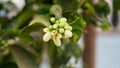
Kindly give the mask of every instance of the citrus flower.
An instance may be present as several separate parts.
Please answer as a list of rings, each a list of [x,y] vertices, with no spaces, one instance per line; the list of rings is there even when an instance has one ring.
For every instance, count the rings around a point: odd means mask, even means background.
[[[51,17],[50,20],[53,24],[48,27],[44,28],[43,30],[45,33],[43,37],[43,41],[48,42],[50,39],[53,40],[54,44],[57,46],[61,46],[61,39],[64,38],[62,39],[67,38],[73,37],[71,36],[73,35],[71,29],[72,31],[72,27],[67,23],[67,19],[65,18],[61,18],[57,20],[53,17]]]

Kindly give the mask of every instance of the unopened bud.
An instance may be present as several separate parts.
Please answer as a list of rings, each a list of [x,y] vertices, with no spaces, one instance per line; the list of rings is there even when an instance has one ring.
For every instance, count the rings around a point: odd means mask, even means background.
[[[51,22],[55,22],[55,18],[53,17],[51,17],[50,20]]]
[[[44,32],[48,32],[49,30],[49,28],[44,28],[43,30]]]
[[[12,45],[15,44],[15,40],[11,39],[7,41],[8,45]]]
[[[72,33],[70,30],[66,30],[64,34],[64,37],[67,38],[72,37],[73,34]]]
[[[65,26],[67,22],[60,22],[59,27],[64,27]]]
[[[54,29],[58,28],[58,24],[54,24],[53,27]]]
[[[61,22],[58,20],[54,22],[57,24],[59,24]]]
[[[52,24],[50,27],[49,25],[49,30],[52,30],[53,28]]]
[[[46,42],[50,40],[51,38],[51,34],[52,33],[48,32],[43,36],[43,40]]]
[[[61,18],[60,20],[60,24],[62,22],[67,22],[67,19],[65,18]]]
[[[62,34],[59,33],[58,36],[60,38],[62,38]]]
[[[56,35],[58,32],[59,31],[54,30],[51,32],[52,36]]]
[[[59,33],[64,33],[64,29],[63,28],[59,28]]]
[[[61,46],[61,41],[59,37],[55,37],[53,40],[54,44],[57,46]]]
[[[72,27],[68,25],[65,25],[64,29],[65,28],[67,30],[72,30]]]

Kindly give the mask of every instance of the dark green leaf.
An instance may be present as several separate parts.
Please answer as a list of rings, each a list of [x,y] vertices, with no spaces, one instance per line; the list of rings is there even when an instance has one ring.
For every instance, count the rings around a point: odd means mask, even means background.
[[[29,4],[29,5],[25,7],[21,13],[19,15],[17,19],[17,24],[18,28],[22,28],[27,25],[28,25],[29,22],[32,18],[35,12],[31,7],[33,6],[33,4]]]
[[[108,4],[108,3],[103,0],[100,0],[99,2],[94,5],[95,10],[98,15],[102,15],[107,16],[110,12],[110,8]]]
[[[0,67],[1,68],[18,68],[18,66],[14,63],[4,63],[6,64],[2,64]]]
[[[73,27],[72,34],[73,32],[73,37],[69,39],[72,41],[70,42],[77,43],[86,25],[86,22],[81,18],[83,17],[78,17],[80,18],[77,18],[73,24],[70,25]]]

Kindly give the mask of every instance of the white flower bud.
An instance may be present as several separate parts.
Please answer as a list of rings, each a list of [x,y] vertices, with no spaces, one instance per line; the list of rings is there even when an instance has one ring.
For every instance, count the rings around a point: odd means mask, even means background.
[[[58,31],[54,30],[51,32],[52,36],[57,35]]]
[[[54,24],[53,27],[54,29],[58,28],[58,24]]]
[[[50,40],[51,38],[52,37],[50,32],[48,32],[43,36],[43,40],[46,42]]]
[[[61,41],[59,37],[55,37],[54,39],[53,37],[53,41],[56,46],[61,46]]]
[[[59,24],[61,22],[58,20],[54,22],[57,24]]]
[[[72,37],[73,34],[72,33],[70,30],[66,30],[64,34],[64,38],[67,38]]]
[[[49,25],[49,30],[52,30],[53,28],[52,24],[50,27]]]
[[[67,22],[60,22],[59,27],[64,27],[65,26]]]
[[[44,32],[48,32],[49,30],[49,28],[44,28],[43,30]]]
[[[65,18],[61,18],[60,20],[60,24],[62,22],[67,22],[67,19]]]
[[[64,33],[64,29],[63,28],[59,28],[59,33]]]
[[[68,25],[66,25],[63,27],[67,30],[72,30],[72,27]]]
[[[62,38],[62,34],[58,33],[58,37],[61,38]]]
[[[55,22],[55,17],[51,17],[50,20],[51,22]]]
[[[11,39],[7,41],[8,45],[12,45],[15,44],[15,40]]]

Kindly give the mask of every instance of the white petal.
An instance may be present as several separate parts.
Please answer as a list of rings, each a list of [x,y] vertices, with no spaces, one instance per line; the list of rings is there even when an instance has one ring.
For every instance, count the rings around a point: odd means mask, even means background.
[[[73,37],[72,36],[72,32],[70,30],[66,30],[64,36],[65,34],[65,38]]]
[[[57,37],[53,39],[54,44],[57,46],[61,46],[61,41],[59,37]]]
[[[60,38],[62,38],[62,34],[59,33],[58,36]]]
[[[62,22],[66,22],[68,20],[65,18],[61,18],[60,20],[60,24]]]
[[[48,32],[50,30],[48,28],[44,28],[43,30],[44,32]]]
[[[63,27],[67,30],[72,30],[72,27],[68,25],[66,25]]]
[[[51,34],[52,33],[48,32],[43,36],[43,40],[46,42],[50,40],[51,38]]]

